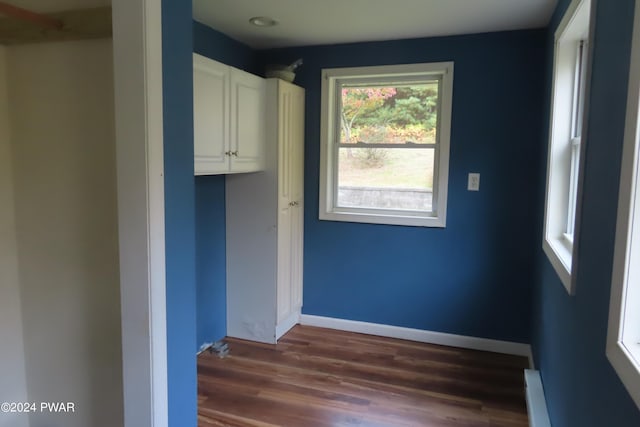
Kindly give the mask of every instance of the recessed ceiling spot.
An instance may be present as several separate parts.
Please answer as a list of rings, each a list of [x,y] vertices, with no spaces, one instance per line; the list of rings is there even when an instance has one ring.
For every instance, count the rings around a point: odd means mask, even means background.
[[[277,25],[278,23],[276,20],[270,17],[263,16],[259,16],[257,17],[253,17],[248,21],[252,24],[259,27],[271,27]]]

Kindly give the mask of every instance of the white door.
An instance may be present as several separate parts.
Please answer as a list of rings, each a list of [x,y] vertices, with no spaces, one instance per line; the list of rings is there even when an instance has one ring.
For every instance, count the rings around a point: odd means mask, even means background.
[[[303,211],[303,198],[304,128],[304,90],[291,84],[280,82],[279,105],[279,133],[280,137],[279,156],[279,203],[278,236],[278,322],[299,314],[302,302]]]
[[[277,306],[277,323],[281,322],[291,314],[292,305],[291,280],[291,265],[292,217],[294,209],[294,201],[292,197],[292,153],[291,110],[291,93],[285,89],[285,85],[279,82],[278,101],[278,208],[278,249]]]
[[[290,176],[294,205],[291,220],[291,299],[292,309],[299,311],[302,305],[303,256],[304,202],[304,91],[296,87],[291,100],[291,168],[292,172]]]

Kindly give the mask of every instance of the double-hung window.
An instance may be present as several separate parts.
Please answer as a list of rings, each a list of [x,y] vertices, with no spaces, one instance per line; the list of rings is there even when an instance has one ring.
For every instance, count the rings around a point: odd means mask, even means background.
[[[573,251],[576,217],[578,207],[581,146],[583,142],[585,100],[588,92],[587,82],[589,51],[588,47],[591,0],[574,0],[569,6],[555,34],[553,89],[547,175],[547,184],[543,248],[566,289],[572,295],[574,291],[571,274],[573,261]]]
[[[322,103],[320,209],[319,218],[326,220],[432,227],[444,227],[446,220],[447,188],[453,71],[453,62],[441,63],[330,69],[322,70]]]
[[[640,1],[636,0],[636,5],[629,78],[624,144],[620,179],[617,223],[611,291],[607,345],[607,356],[638,407],[640,407],[640,172]]]
[[[583,39],[577,42],[576,51],[576,64],[574,70],[574,84],[572,110],[572,126],[570,142],[571,150],[569,185],[568,209],[567,218],[566,232],[564,236],[568,243],[573,245],[578,187],[578,178],[583,121],[584,110],[586,77],[587,40]]]

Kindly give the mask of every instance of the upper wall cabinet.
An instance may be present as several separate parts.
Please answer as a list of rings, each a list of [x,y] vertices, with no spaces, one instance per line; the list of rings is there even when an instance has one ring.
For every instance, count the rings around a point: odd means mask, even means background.
[[[264,169],[266,134],[266,83],[265,79],[194,53],[193,57],[194,117],[194,133],[195,175],[221,174],[259,171]]]

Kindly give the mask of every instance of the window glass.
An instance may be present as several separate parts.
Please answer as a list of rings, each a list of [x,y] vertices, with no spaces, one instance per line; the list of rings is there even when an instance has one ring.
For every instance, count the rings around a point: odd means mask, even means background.
[[[432,212],[434,172],[434,149],[400,149],[369,147],[359,147],[349,148],[341,147],[339,155],[338,190],[337,207],[353,207],[410,210]]]
[[[437,133],[438,107],[438,80],[421,84],[377,86],[351,86],[345,85],[341,86],[340,137],[340,147],[338,153],[338,182],[337,207],[344,207],[423,211],[431,213],[433,204],[434,156]]]

